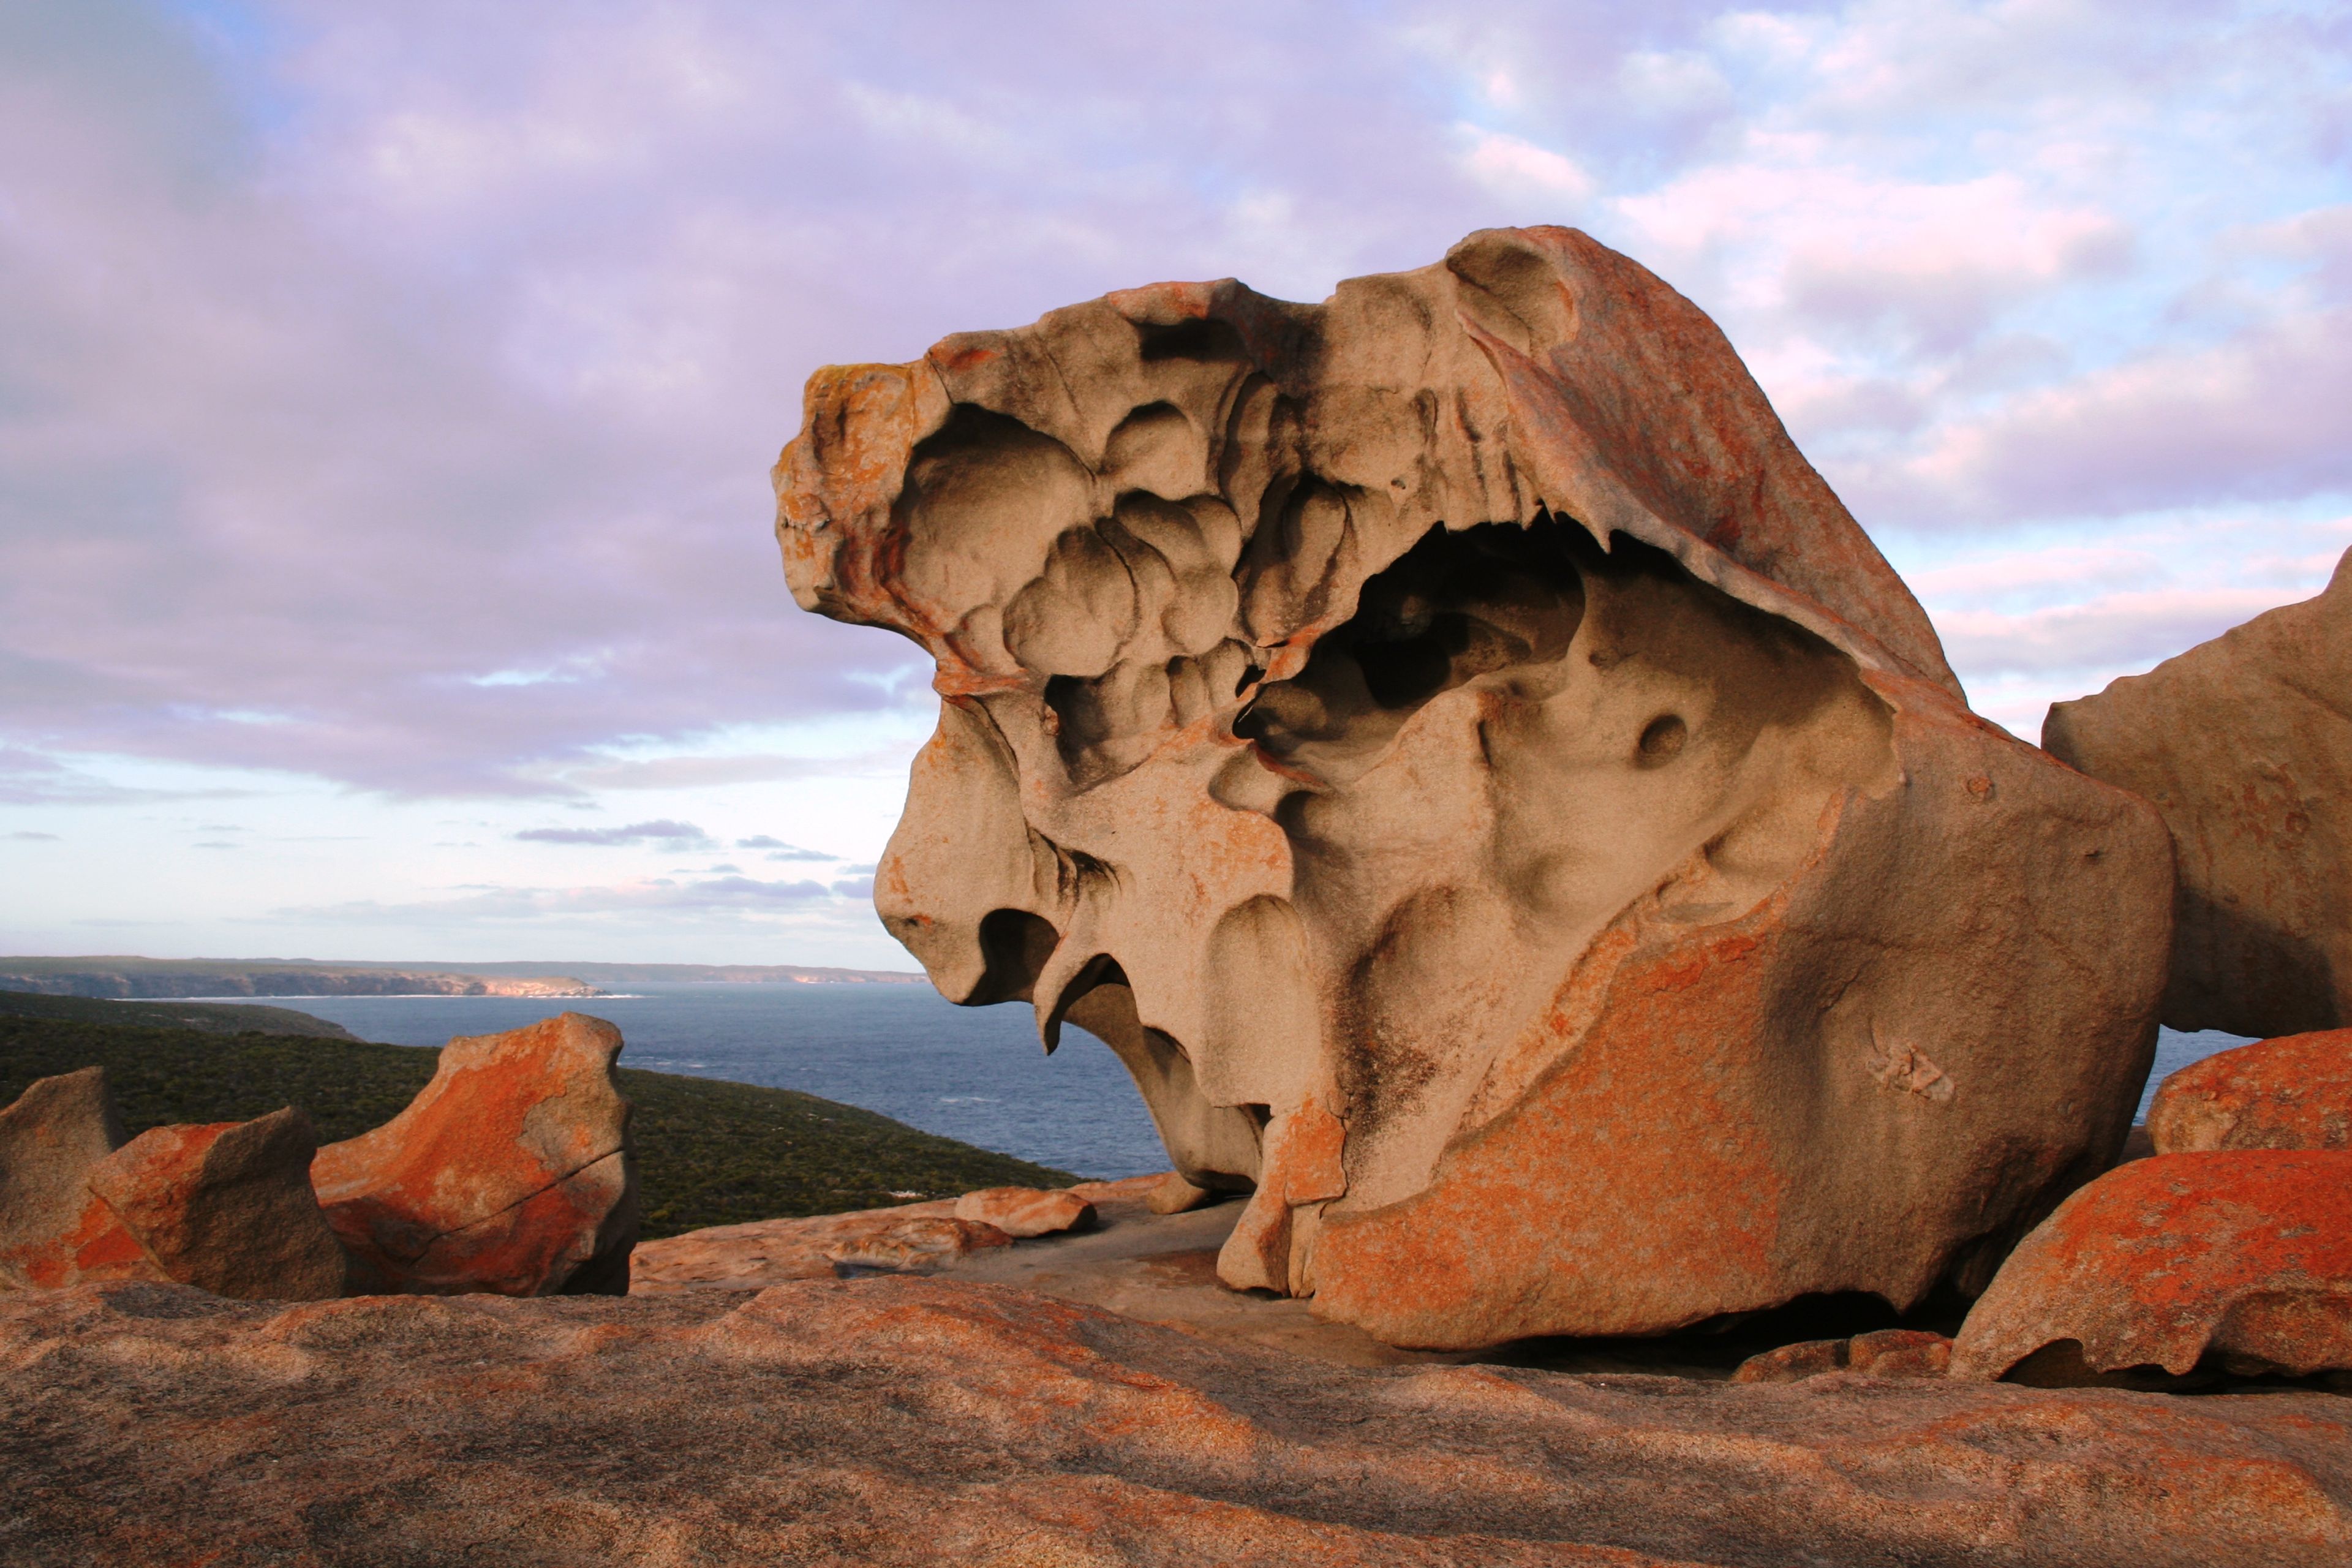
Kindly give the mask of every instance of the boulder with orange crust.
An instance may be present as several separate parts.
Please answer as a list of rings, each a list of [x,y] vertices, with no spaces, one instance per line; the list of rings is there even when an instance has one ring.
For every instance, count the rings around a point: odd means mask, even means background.
[[[308,1116],[290,1107],[250,1121],[156,1127],[133,1139],[91,1168],[87,1183],[166,1278],[224,1296],[251,1300],[316,1300],[342,1295],[348,1284],[349,1265],[343,1249],[320,1211],[309,1174],[317,1138]]]
[[[108,1205],[88,1188],[89,1173],[125,1142],[125,1132],[109,1092],[103,1068],[93,1067],[37,1080],[0,1113],[0,1289],[68,1286],[82,1281],[167,1278]]]
[[[365,1135],[320,1149],[310,1171],[329,1223],[372,1278],[368,1289],[432,1294],[487,1291],[512,1296],[625,1292],[639,1215],[635,1167],[628,1140],[629,1105],[615,1088],[611,1068],[623,1045],[619,1030],[601,1019],[570,1013],[500,1035],[455,1038],[444,1048],[434,1078],[402,1113]]]
[[[1031,1001],[1047,1049],[1075,1023],[1122,1058],[1190,1186],[1252,1193],[1219,1267],[1228,1284],[1296,1294],[1391,1342],[1453,1349],[1539,1334],[1647,1333],[1818,1292],[1870,1291],[1908,1307],[1944,1278],[1979,1289],[2012,1241],[2118,1151],[2148,1066],[2169,947],[2172,845],[2150,805],[2063,766],[1971,714],[1922,609],[1806,460],[1713,322],[1650,272],[1573,229],[1484,230],[1421,270],[1345,281],[1319,306],[1271,300],[1231,280],[1131,289],[1009,331],[954,335],[913,363],[822,369],[775,474],[785,574],[803,608],[905,635],[934,658],[941,710],[875,884],[880,916],[954,1002]]]
[[[1951,1352],[1954,1377],[2063,1383],[2151,1368],[2179,1377],[2210,1356],[2236,1374],[2300,1374],[2352,1367],[2352,1152],[2240,1151],[2157,1155],[2121,1165],[2074,1194],[2018,1247],[1969,1316]]]
[[[2166,1079],[2151,1104],[2147,1124],[2157,1153],[2259,1148],[2330,1150],[2352,1149],[2352,1028],[2284,1037],[2217,1053],[2180,1068]]]

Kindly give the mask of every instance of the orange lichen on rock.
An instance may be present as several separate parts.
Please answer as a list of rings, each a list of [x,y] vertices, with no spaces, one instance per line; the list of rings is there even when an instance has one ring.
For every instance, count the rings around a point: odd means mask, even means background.
[[[104,1068],[94,1067],[37,1080],[0,1113],[0,1289],[68,1286],[77,1282],[167,1278],[108,1206],[88,1188],[89,1173],[124,1142],[124,1131],[107,1088]]]
[[[157,1127],[129,1142],[90,1170],[89,1185],[168,1278],[230,1298],[312,1300],[340,1296],[347,1286],[349,1265],[343,1249],[320,1211],[309,1174],[317,1136],[306,1114],[289,1108],[250,1121]]]
[[[635,1166],[627,1138],[629,1110],[611,1074],[623,1043],[618,1030],[601,1019],[570,1013],[501,1035],[455,1038],[443,1049],[435,1077],[408,1107],[381,1128],[320,1150],[311,1171],[328,1221],[382,1289],[422,1293],[491,1292],[515,1296],[625,1291],[638,1216]]]
[[[2217,1053],[2175,1071],[2164,1080],[2151,1105],[2147,1123],[2156,1152],[2160,1153],[2251,1149],[2344,1150],[2352,1147],[2352,1028],[2284,1037]]]
[[[2233,1373],[2301,1374],[2352,1367],[2352,1152],[2244,1151],[2157,1155],[2116,1168],[2072,1196],[2019,1246],[1969,1314],[1952,1353],[1952,1376],[1980,1380],[2018,1374],[2028,1359],[2051,1350],[2095,1374],[2153,1367],[2177,1377],[2210,1354]]]

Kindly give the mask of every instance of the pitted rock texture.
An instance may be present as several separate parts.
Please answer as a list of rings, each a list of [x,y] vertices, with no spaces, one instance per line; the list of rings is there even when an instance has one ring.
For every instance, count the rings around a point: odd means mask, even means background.
[[[2352,1152],[2247,1151],[2158,1155],[2120,1166],[2077,1193],[2019,1246],[1964,1323],[1950,1357],[1953,1377],[2046,1379],[2152,1368],[2179,1377],[2210,1356],[2234,1373],[2300,1375],[2352,1366]]]
[[[623,1039],[611,1023],[567,1013],[502,1035],[454,1038],[442,1049],[434,1079],[399,1115],[369,1133],[320,1149],[310,1172],[328,1221],[366,1273],[362,1289],[419,1293],[490,1292],[509,1295],[624,1291],[639,1215],[634,1159],[628,1142],[629,1107],[611,1076]]]
[[[227,1302],[167,1285],[89,1288],[0,1300],[0,1470],[8,1477],[7,1558],[26,1567],[326,1561],[355,1567],[448,1561],[542,1565],[711,1563],[1160,1565],[1768,1565],[2109,1568],[2309,1567],[2352,1552],[2352,1404],[2317,1393],[2196,1399],[1832,1374],[1759,1386],[1475,1367],[1356,1370],[1228,1347],[1013,1289],[884,1277],[640,1299],[369,1298],[280,1309]]]
[[[2164,1080],[2151,1104],[2147,1125],[2154,1151],[2162,1153],[2249,1149],[2352,1150],[2352,1028],[2285,1037],[2217,1053],[2175,1071]]]
[[[2052,706],[2042,737],[2050,752],[2089,774],[2153,801],[2170,826],[2179,851],[2175,947],[2162,1021],[2176,1028],[2271,1037],[2352,1026],[2352,552],[2347,552],[2319,597],[2266,613],[2139,676],[2121,678],[2098,694]]]
[[[1293,1293],[1396,1344],[1471,1347],[1533,1334],[1648,1332],[1819,1291],[1870,1290],[1907,1307],[1945,1276],[1979,1289],[2014,1237],[2116,1153],[2149,1062],[2169,941],[2170,842],[2150,806],[2062,767],[1969,713],[1922,610],[1799,452],[1714,324],[1650,273],[1572,230],[1475,234],[1433,268],[1346,282],[1320,307],[1270,300],[1234,282],[1141,288],[1049,314],[1031,328],[950,337],[919,363],[821,370],[776,473],[786,574],[803,607],[906,634],[935,657],[942,711],[876,883],[879,913],[953,1001],[1032,1000],[1048,1048],[1075,1022],[1122,1057],[1188,1183],[1253,1194],[1220,1266],[1228,1283]]]
[[[0,1113],[0,1289],[65,1286],[87,1280],[163,1279],[163,1272],[111,1210],[88,1187],[90,1172],[125,1142],[125,1131],[107,1088],[104,1068],[95,1067],[37,1080]]]
[[[348,1288],[350,1268],[344,1249],[324,1219],[311,1184],[310,1168],[317,1148],[315,1129],[302,1111],[289,1108],[249,1121],[158,1127],[139,1135],[91,1168],[87,1184],[168,1279],[224,1296],[249,1300],[306,1300],[338,1297]]]

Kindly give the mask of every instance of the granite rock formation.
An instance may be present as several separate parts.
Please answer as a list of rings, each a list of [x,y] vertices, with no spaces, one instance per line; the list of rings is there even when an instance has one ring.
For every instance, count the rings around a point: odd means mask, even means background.
[[[2177,1070],[2164,1080],[2151,1104],[2147,1124],[2156,1153],[2252,1149],[2352,1150],[2352,1028],[2286,1037],[2217,1053]]]
[[[367,1275],[363,1289],[426,1294],[484,1291],[510,1295],[625,1291],[639,1215],[635,1168],[627,1135],[629,1110],[611,1074],[623,1043],[619,1031],[604,1020],[567,1013],[502,1035],[453,1038],[442,1051],[435,1077],[405,1110],[378,1129],[320,1150],[310,1172],[328,1220]]]
[[[2148,1367],[2182,1376],[2210,1355],[2234,1373],[2300,1376],[2327,1369],[2352,1369],[2352,1152],[2248,1151],[2158,1155],[2122,1165],[2072,1196],[2015,1250],[1969,1316],[1951,1352],[1952,1376],[2056,1382]]]
[[[79,1282],[166,1278],[110,1208],[89,1188],[89,1173],[126,1141],[124,1129],[108,1090],[103,1068],[94,1067],[37,1080],[0,1113],[0,1289],[68,1286]]]
[[[2266,613],[2139,676],[2119,679],[2097,695],[2053,705],[2044,724],[2043,745],[2084,773],[2146,796],[2164,816],[2175,837],[2178,863],[2174,954],[2162,1021],[2175,1028],[2271,1037],[2352,1026],[2352,552],[2347,552],[2319,597]]]
[[[1220,1266],[1228,1283],[1315,1297],[1318,1310],[1400,1344],[1470,1347],[1532,1334],[1648,1332],[1819,1291],[1872,1291],[1907,1306],[1943,1278],[1979,1289],[2013,1239],[2116,1153],[2148,1064],[2169,939],[2170,843],[2147,805],[2062,766],[1969,714],[1922,610],[1805,460],[1713,323],[1650,273],[1571,229],[1474,234],[1436,267],[1346,282],[1320,307],[1275,301],[1234,282],[1150,286],[1050,313],[1030,328],[951,336],[916,363],[820,370],[776,474],[786,575],[803,607],[908,636],[935,658],[941,713],[876,883],[879,913],[952,1001],[1031,1000],[1048,1049],[1069,1023],[1105,1039],[1129,1067],[1185,1181],[1252,1194]]]
[[[1756,1386],[1472,1365],[1360,1370],[1233,1346],[1002,1288],[885,1277],[638,1299],[373,1298],[269,1309],[153,1284],[93,1287],[0,1299],[0,1466],[8,1477],[7,1558],[25,1568],[322,1561],[359,1568],[451,1560],[569,1566],[719,1563],[1380,1568],[2002,1564],[2014,1568],[2307,1568],[2352,1554],[2352,1402],[2313,1392],[2183,1399],[1841,1373]]]
[[[341,1296],[348,1286],[349,1266],[344,1251],[321,1212],[309,1175],[317,1137],[308,1116],[290,1108],[246,1122],[157,1127],[133,1139],[89,1169],[87,1183],[166,1278],[226,1297],[302,1301]]]

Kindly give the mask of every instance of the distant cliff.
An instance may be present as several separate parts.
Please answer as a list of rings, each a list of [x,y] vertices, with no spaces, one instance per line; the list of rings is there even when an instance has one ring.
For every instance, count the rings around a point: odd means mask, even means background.
[[[866,970],[828,966],[658,963],[493,963],[468,966],[468,973],[481,975],[544,977],[557,973],[604,985],[667,982],[737,984],[792,982],[817,984],[929,984],[928,977],[919,971]]]
[[[104,998],[272,997],[423,994],[575,998],[605,994],[580,979],[566,975],[514,976],[448,971],[269,961],[160,960],[119,956],[53,958],[0,957],[0,988],[51,994]]]

